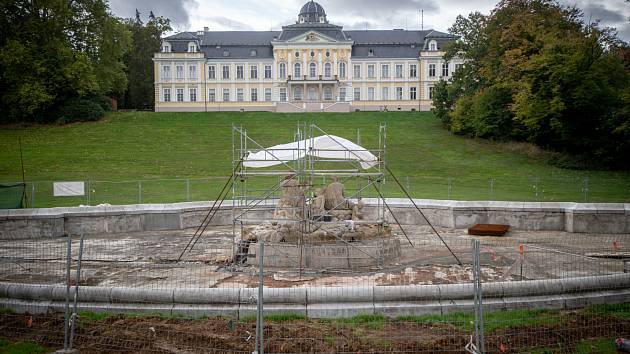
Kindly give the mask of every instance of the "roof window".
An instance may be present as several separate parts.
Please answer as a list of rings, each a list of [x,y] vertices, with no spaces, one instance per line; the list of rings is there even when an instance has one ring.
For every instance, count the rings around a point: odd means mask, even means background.
[[[256,57],[257,55],[257,50],[253,49],[252,51],[251,49],[250,56],[252,57]]]
[[[368,52],[368,56],[374,56],[374,49],[369,49]]]
[[[223,57],[228,57],[230,56],[230,52],[226,50],[224,51],[223,52]]]

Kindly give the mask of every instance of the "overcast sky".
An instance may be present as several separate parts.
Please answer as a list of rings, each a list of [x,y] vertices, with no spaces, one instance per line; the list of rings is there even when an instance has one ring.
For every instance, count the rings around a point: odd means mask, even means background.
[[[200,30],[207,26],[212,30],[280,30],[281,26],[294,23],[305,0],[242,0],[220,1],[198,0],[110,0],[110,6],[115,15],[122,17],[134,17],[136,7],[145,19],[152,10],[156,16],[164,16],[170,18],[175,32]],[[424,9],[424,28],[445,31],[452,25],[457,15],[461,14],[465,16],[477,10],[487,15],[499,0],[318,0],[327,13],[329,22],[344,26],[345,29],[391,29],[395,28],[420,29],[421,25],[420,9]],[[564,4],[580,7],[584,11],[586,20],[599,21],[604,25],[617,28],[622,39],[630,42],[630,4],[624,0],[561,0]]]

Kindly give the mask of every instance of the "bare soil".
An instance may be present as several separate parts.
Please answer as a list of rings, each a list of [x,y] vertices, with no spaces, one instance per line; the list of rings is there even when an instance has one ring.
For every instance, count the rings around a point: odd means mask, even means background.
[[[444,323],[391,321],[359,323],[318,320],[293,320],[280,322],[265,321],[265,353],[416,353],[463,353],[471,334],[454,325]],[[255,324],[254,320],[242,321],[226,319],[200,319],[196,320],[154,317],[131,317],[117,315],[101,320],[79,318],[74,346],[82,353],[122,352],[131,353],[250,353],[254,350],[255,336]],[[579,341],[589,338],[606,337],[612,338],[630,334],[630,320],[616,317],[596,316],[579,312],[566,312],[561,315],[564,320],[556,324],[501,328],[486,334],[486,349],[488,353],[526,353],[535,348],[551,348],[554,353],[572,353]],[[33,341],[50,348],[62,348],[64,338],[63,327],[64,319],[62,314],[38,315],[5,315],[0,315],[0,337],[13,341]]]

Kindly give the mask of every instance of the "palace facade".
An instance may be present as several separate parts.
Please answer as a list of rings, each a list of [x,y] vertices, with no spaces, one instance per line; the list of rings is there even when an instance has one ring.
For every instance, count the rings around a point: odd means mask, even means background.
[[[442,78],[448,79],[464,62],[459,58],[446,62],[443,58],[443,48],[447,42],[455,40],[456,36],[436,31],[380,30],[348,31],[339,26],[329,23],[323,7],[314,1],[310,1],[302,7],[295,24],[284,26],[281,31],[215,31],[183,32],[164,38],[161,51],[154,56],[156,111],[209,111],[344,112],[359,110],[427,110],[431,109],[432,87]]]

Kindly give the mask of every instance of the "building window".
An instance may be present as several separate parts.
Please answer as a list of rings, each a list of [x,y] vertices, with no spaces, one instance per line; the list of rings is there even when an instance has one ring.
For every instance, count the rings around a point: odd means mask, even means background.
[[[375,78],[375,65],[368,65],[368,78]]]
[[[416,100],[417,98],[417,88],[415,87],[411,87],[410,90],[410,100]]]
[[[354,88],[354,101],[360,101],[361,99],[361,89],[359,88]]]
[[[436,65],[434,64],[429,64],[429,77],[435,77],[436,75]]]
[[[239,102],[243,102],[244,100],[244,89],[237,89],[237,101]]]
[[[429,50],[432,51],[436,51],[437,49],[437,42],[433,40],[429,43]]]
[[[343,63],[343,62],[339,64],[339,77],[343,79],[347,78],[346,77],[346,63]]]
[[[189,66],[189,79],[194,80],[198,79],[197,78],[197,67],[195,66]]]
[[[310,66],[310,78],[316,78],[317,76],[317,65],[315,63],[311,63]]]
[[[211,102],[215,102],[216,100],[216,93],[215,89],[210,89],[209,92],[208,97],[208,101]]]
[[[169,66],[163,66],[162,69],[162,79],[165,80],[170,80],[171,78],[171,67]]]
[[[229,102],[230,100],[230,90],[228,89],[223,89],[223,101],[225,102]]]
[[[164,89],[163,92],[163,101],[166,102],[170,102],[171,100],[171,90],[169,89]]]
[[[382,90],[382,100],[389,100],[389,87],[383,87]]]
[[[455,64],[455,72],[459,71],[462,67],[464,65],[462,64]]]
[[[339,101],[344,102],[346,101],[346,92],[347,92],[345,87],[339,89]]]
[[[368,100],[370,101],[374,101],[375,99],[375,88],[373,87],[368,87]]]
[[[196,102],[197,100],[197,90],[195,88],[191,88],[190,90],[189,88],[189,101],[192,102]]]
[[[326,78],[332,78],[332,64],[330,63],[326,63],[324,67],[324,74]]]
[[[429,94],[429,99],[433,99],[433,96],[434,88],[435,87],[431,86],[429,88],[428,96]]]
[[[209,66],[208,69],[208,78],[212,80],[216,79],[216,67],[214,66]]]
[[[403,65],[401,64],[397,64],[396,67],[396,78],[403,78]]]
[[[298,58],[299,58],[300,54],[299,51],[296,51],[295,53],[295,57]]]
[[[237,71],[236,79],[244,79],[244,66],[240,65],[236,67]]]
[[[284,63],[280,63],[279,66],[279,75],[280,79],[285,79],[286,77],[286,64]]]
[[[411,67],[410,68],[409,77],[414,78],[418,77],[417,76],[417,65],[413,64],[409,66]]]
[[[324,90],[324,100],[329,101],[331,101],[333,99],[332,88],[330,87],[325,87]]]
[[[184,77],[184,66],[176,66],[176,78],[179,79],[183,79]]]
[[[370,57],[374,56],[374,49],[369,49],[368,52],[368,56]]]
[[[287,89],[285,88],[280,88],[280,101],[285,102],[287,101]]]
[[[449,65],[450,64],[446,63],[442,65],[442,76],[444,77],[448,77],[449,75]]]
[[[258,67],[256,66],[251,66],[250,69],[250,78],[253,79],[258,79]]]
[[[382,70],[381,74],[382,78],[389,78],[390,74],[389,73],[389,65],[385,64],[383,64],[381,70]]]
[[[257,51],[255,50],[251,50],[250,52],[250,56],[252,57],[256,57],[257,55]]]
[[[176,96],[177,102],[183,102],[184,100],[184,89],[177,89],[176,92],[177,98]]]
[[[171,49],[170,45],[166,44],[164,44],[162,48],[162,51],[167,53],[172,51],[171,50]]]
[[[190,45],[189,43],[188,51],[192,53],[196,52],[196,45],[192,43]]]
[[[296,86],[294,90],[294,100],[299,101],[301,101],[303,96],[302,87],[298,86]]]
[[[295,79],[299,79],[301,76],[301,67],[300,63],[296,63],[294,66],[294,77]]]
[[[326,51],[325,55],[328,59],[330,56],[330,51]]]
[[[270,88],[266,88],[265,91],[265,101],[269,102],[270,101],[272,100],[272,89]]]
[[[225,79],[230,79],[230,67],[228,66],[223,66],[222,69],[222,78]]]
[[[354,69],[353,76],[355,78],[361,78],[361,65],[354,65]]]
[[[258,100],[258,98],[257,89],[251,89],[251,97],[250,97],[252,102],[257,102]]]
[[[268,65],[266,66],[265,67],[265,79],[271,79],[272,77],[272,66]]]
[[[223,51],[223,57],[228,57],[230,56],[230,52],[228,51]]]
[[[399,100],[403,100],[403,87],[396,87],[396,99]]]

